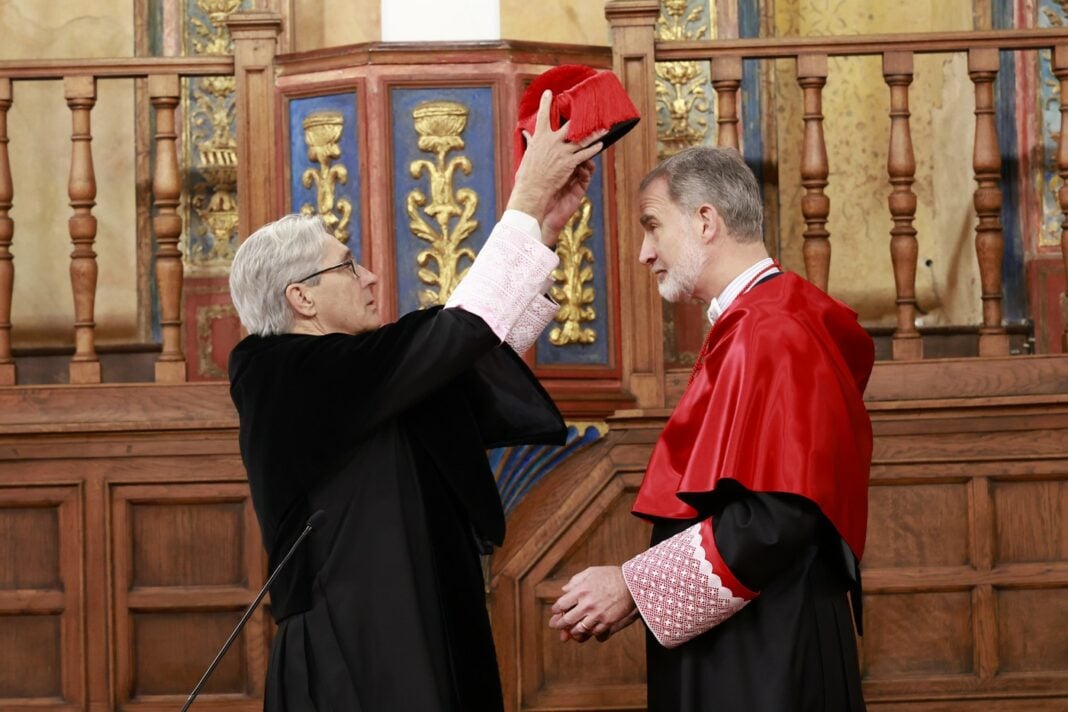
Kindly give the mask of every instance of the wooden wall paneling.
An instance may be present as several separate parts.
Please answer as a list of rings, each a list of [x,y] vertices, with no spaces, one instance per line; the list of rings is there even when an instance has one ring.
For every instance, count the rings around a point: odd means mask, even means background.
[[[561,643],[548,627],[549,609],[569,577],[589,565],[618,564],[648,546],[649,529],[629,515],[630,506],[640,480],[646,441],[635,447],[630,434],[617,431],[560,466],[572,475],[552,476],[552,485],[541,485],[517,506],[509,522],[510,529],[505,546],[494,556],[490,604],[508,710],[644,709],[644,628],[636,625],[604,644]]]
[[[76,484],[61,486],[15,486],[0,482],[0,705],[55,710],[83,709],[86,702],[84,669],[85,647],[82,558],[84,542],[82,488]]]
[[[247,485],[222,482],[218,483],[112,484],[110,488],[112,535],[116,699],[120,707],[132,709],[163,704],[177,705],[189,693],[263,581],[261,548]],[[250,621],[201,694],[205,702],[211,699],[252,700],[262,697],[265,663],[267,612],[261,608]]]
[[[239,211],[238,241],[242,242],[251,232],[277,217],[268,176],[277,176],[273,148],[261,146],[258,141],[274,140],[276,133],[273,106],[274,82],[274,60],[278,35],[281,29],[281,16],[271,11],[243,11],[230,14],[227,24],[233,38],[236,87],[235,107],[237,119],[237,143]]]
[[[616,211],[620,219],[618,234],[618,258],[622,299],[620,306],[622,332],[627,335],[622,341],[623,386],[634,395],[637,406],[645,408],[661,407],[665,404],[663,350],[662,305],[654,280],[638,259],[642,235],[637,222],[629,213],[636,199],[640,180],[657,162],[655,123],[650,120],[639,124],[633,135],[620,142],[615,153]],[[612,32],[613,66],[642,116],[655,117],[654,80],[654,48],[655,26],[659,13],[659,3],[651,0],[610,0],[605,10]]]

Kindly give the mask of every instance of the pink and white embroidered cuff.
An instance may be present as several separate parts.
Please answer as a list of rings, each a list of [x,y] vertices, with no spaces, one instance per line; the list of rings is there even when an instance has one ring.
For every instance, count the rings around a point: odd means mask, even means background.
[[[528,307],[520,316],[508,334],[506,340],[516,353],[521,355],[531,348],[544,329],[553,319],[558,312],[560,307],[558,303],[543,295],[538,295],[533,299]]]
[[[559,262],[555,252],[523,231],[502,222],[496,226],[464,278],[453,292],[446,304],[447,308],[458,307],[481,317],[503,342],[522,315],[541,292],[546,279]]]
[[[705,520],[664,541],[623,564],[622,570],[625,582],[647,626],[659,643],[667,648],[674,648],[706,632],[735,614],[757,595],[737,581],[720,558],[712,537],[711,520]]]

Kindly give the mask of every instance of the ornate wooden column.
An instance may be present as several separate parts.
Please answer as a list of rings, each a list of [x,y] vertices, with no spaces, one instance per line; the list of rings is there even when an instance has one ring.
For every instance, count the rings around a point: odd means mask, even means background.
[[[13,198],[13,188],[8,150],[7,121],[7,112],[12,103],[12,84],[10,78],[0,78],[0,386],[14,385],[16,381],[16,367],[12,356],[10,335],[11,327],[10,322],[13,292],[14,270],[13,258],[10,252],[14,229],[13,221],[9,216]]]
[[[738,128],[739,119],[738,112],[738,94],[742,78],[742,61],[740,57],[724,57],[714,59],[711,63],[711,83],[716,93],[717,123],[718,127],[717,146],[730,147],[740,151],[740,144]]]
[[[227,21],[234,44],[236,89],[237,145],[238,241],[242,242],[252,232],[278,216],[271,188],[273,182],[263,177],[279,175],[275,161],[275,119],[273,67],[278,35],[281,29],[281,18],[277,13],[266,11],[248,11],[233,13]]]
[[[973,153],[973,164],[977,186],[974,196],[974,205],[978,218],[975,244],[981,279],[983,314],[983,324],[980,329],[979,356],[1009,356],[1009,340],[1002,323],[1002,266],[1004,243],[1000,218],[1002,195],[999,185],[1001,164],[995,115],[994,84],[999,67],[999,52],[995,49],[969,50],[968,57],[969,74],[975,86],[975,110],[976,122]]]
[[[180,83],[178,75],[153,75],[148,78],[148,91],[155,114],[156,134],[155,139],[156,161],[153,179],[153,192],[156,214],[153,218],[153,227],[158,247],[155,266],[161,312],[162,350],[155,364],[155,378],[157,382],[181,382],[186,380],[186,362],[181,343],[181,315],[183,272],[182,257],[177,245],[182,231],[182,219],[177,210],[180,198],[181,186],[176,148],[175,110],[180,100]]]
[[[915,173],[915,162],[909,124],[910,115],[908,89],[913,77],[913,53],[905,51],[894,51],[883,54],[883,73],[890,90],[890,112],[891,121],[888,169],[892,190],[888,201],[893,223],[890,246],[897,294],[897,326],[892,338],[892,355],[895,360],[917,360],[922,358],[922,342],[915,326],[916,310],[915,282],[918,253],[918,244],[913,224],[917,203],[917,199],[911,188]]]
[[[611,27],[614,69],[643,117],[637,129],[615,145],[616,210],[618,221],[622,362],[622,385],[633,394],[639,407],[647,408],[661,407],[665,404],[662,307],[655,280],[646,267],[638,261],[643,236],[636,211],[640,180],[657,164],[656,135],[654,49],[656,21],[659,15],[659,3],[655,0],[612,0],[606,4],[605,13]]]
[[[828,184],[829,169],[823,128],[822,95],[828,72],[827,56],[823,54],[798,55],[797,62],[798,82],[803,91],[803,112],[804,130],[800,171],[805,194],[802,198],[801,207],[806,226],[804,233],[803,254],[807,278],[822,290],[827,292],[831,254],[830,235],[826,227],[831,202],[823,190]]]
[[[1068,276],[1068,140],[1065,129],[1068,124],[1068,45],[1057,45],[1053,51],[1053,72],[1060,84],[1060,104],[1061,122],[1057,158],[1058,173],[1062,180],[1062,185],[1058,193],[1058,200],[1063,214],[1061,238],[1062,257],[1066,274]],[[1068,293],[1061,295],[1062,333],[1062,352],[1068,353]]]
[[[100,363],[95,350],[95,330],[94,311],[98,269],[93,245],[97,230],[97,219],[90,213],[95,203],[96,185],[91,148],[91,135],[90,112],[96,101],[95,77],[90,76],[76,76],[64,78],[65,97],[72,114],[72,152],[68,191],[74,214],[69,220],[69,231],[74,247],[71,257],[70,273],[75,309],[75,353],[69,366],[70,384],[97,383],[101,381]]]

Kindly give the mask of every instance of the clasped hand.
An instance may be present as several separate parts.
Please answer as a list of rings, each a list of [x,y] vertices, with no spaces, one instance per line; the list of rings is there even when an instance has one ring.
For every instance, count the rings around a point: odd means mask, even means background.
[[[560,641],[574,640],[581,643],[593,637],[602,642],[635,621],[638,616],[638,611],[623,578],[621,568],[617,566],[601,566],[588,568],[572,577],[563,588],[564,593],[553,606],[549,626],[560,631]]]

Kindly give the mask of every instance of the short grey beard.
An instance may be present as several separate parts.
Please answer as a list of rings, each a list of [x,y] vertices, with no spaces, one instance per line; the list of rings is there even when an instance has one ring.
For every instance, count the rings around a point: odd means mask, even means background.
[[[658,283],[658,290],[663,299],[670,302],[688,301],[692,299],[697,282],[706,263],[706,258],[697,240],[692,238],[687,238],[683,244],[683,250],[677,265],[667,271],[663,280]]]

